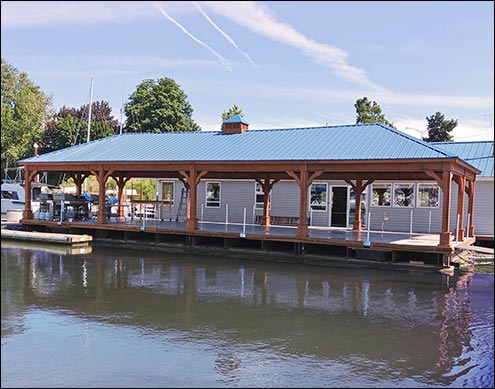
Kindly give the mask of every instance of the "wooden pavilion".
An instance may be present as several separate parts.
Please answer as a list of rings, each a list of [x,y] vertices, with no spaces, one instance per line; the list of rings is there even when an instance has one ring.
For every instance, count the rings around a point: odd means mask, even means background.
[[[30,186],[38,174],[46,172],[64,173],[73,178],[77,187],[77,194],[81,194],[84,180],[91,175],[95,176],[99,185],[99,199],[105,199],[105,184],[110,176],[117,182],[120,216],[123,217],[124,186],[132,178],[155,178],[166,177],[180,179],[189,192],[187,211],[187,233],[198,230],[198,201],[197,186],[201,179],[255,179],[262,187],[265,194],[262,223],[267,226],[270,222],[270,191],[279,180],[293,179],[299,187],[299,221],[296,238],[303,239],[308,236],[308,188],[315,179],[342,180],[351,186],[356,195],[356,209],[353,230],[362,231],[361,197],[367,186],[377,180],[429,180],[437,183],[442,192],[442,223],[438,247],[451,248],[450,213],[453,182],[457,185],[457,212],[460,216],[459,230],[455,232],[461,241],[465,236],[463,215],[466,205],[469,214],[473,215],[476,174],[480,171],[458,157],[382,124],[273,130],[248,130],[248,124],[238,116],[224,123],[223,132],[147,134],[128,134],[118,135],[23,160],[19,163],[25,167],[26,193],[30,193]],[[26,198],[22,222],[29,225],[33,218],[30,198]],[[101,227],[107,223],[105,207],[99,206],[96,225]],[[469,238],[474,236],[474,219],[470,218],[468,228]]]

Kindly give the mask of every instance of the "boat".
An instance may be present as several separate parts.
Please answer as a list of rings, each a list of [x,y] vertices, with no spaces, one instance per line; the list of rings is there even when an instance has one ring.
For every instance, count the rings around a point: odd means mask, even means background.
[[[12,217],[17,218],[17,222],[22,216],[22,212],[25,208],[25,204],[26,194],[24,181],[22,175],[24,168],[21,167],[17,168],[9,168],[5,169],[5,177],[1,185],[1,220],[13,221],[8,216],[9,213],[15,215]],[[32,212],[36,215],[39,213],[42,194],[51,193],[52,189],[44,182],[32,182],[30,195]]]

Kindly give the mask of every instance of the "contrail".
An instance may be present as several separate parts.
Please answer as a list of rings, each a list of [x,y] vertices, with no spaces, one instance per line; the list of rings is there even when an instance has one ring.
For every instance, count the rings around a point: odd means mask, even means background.
[[[254,1],[240,1],[227,3],[219,1],[206,1],[205,3],[209,10],[219,15],[227,18],[233,22],[246,28],[253,32],[297,49],[307,56],[314,62],[322,65],[328,68],[336,75],[355,83],[366,87],[384,94],[390,94],[391,91],[373,82],[369,79],[365,70],[348,64],[348,53],[338,47],[328,44],[320,43],[294,29],[292,26],[282,21],[271,11],[267,5]]]
[[[199,39],[197,38],[179,23],[163,10],[158,2],[152,2],[152,5],[160,11],[164,16],[178,27],[187,35],[196,42],[201,45],[207,49],[216,56],[225,67],[231,72],[233,72],[232,66],[229,61],[220,54],[213,49],[208,45]]]
[[[202,9],[196,1],[193,1],[193,3],[200,12],[214,28],[218,31],[237,49],[248,61],[254,68],[259,68],[256,64],[249,55],[249,54],[240,49],[233,39],[218,26]]]

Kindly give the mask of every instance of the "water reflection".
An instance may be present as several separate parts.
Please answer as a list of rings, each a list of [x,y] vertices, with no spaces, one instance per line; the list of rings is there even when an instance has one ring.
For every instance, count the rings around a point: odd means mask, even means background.
[[[59,254],[36,249],[2,248],[2,350],[6,338],[27,332],[23,321],[28,312],[39,309],[84,319],[83,352],[87,364],[94,352],[103,352],[92,338],[96,329],[90,323],[139,329],[147,337],[178,341],[182,344],[201,345],[200,350],[209,350],[198,370],[210,365],[218,380],[208,385],[208,375],[192,385],[213,386],[218,383],[243,386],[257,383],[250,374],[256,366],[258,386],[289,386],[423,386],[428,385],[493,386],[493,276],[463,275],[459,277],[437,274],[355,269],[319,268],[205,257],[142,253],[117,250],[95,249],[92,254],[81,255]],[[268,372],[286,368],[276,382]],[[161,386],[158,381],[148,386]]]

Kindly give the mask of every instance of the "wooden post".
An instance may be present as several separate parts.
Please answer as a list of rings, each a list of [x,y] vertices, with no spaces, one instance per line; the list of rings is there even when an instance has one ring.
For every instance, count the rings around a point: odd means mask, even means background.
[[[25,207],[23,213],[23,219],[27,220],[29,219],[33,219],[33,213],[31,207],[31,194],[32,196],[31,183],[33,178],[37,173],[37,171],[31,171],[28,166],[24,166],[25,178]]]
[[[198,229],[197,207],[197,187],[202,177],[208,173],[208,170],[197,172],[194,165],[187,171],[182,170],[178,172],[183,176],[184,180],[181,180],[189,191],[189,195],[187,201],[187,229],[192,231]]]
[[[464,228],[464,202],[466,182],[466,176],[454,176],[454,179],[458,186],[457,210],[457,212],[459,219],[459,227],[458,231],[455,231],[455,235],[460,241],[464,240],[465,233]]]
[[[267,177],[263,179],[258,177],[256,180],[262,187],[263,193],[264,193],[263,216],[261,224],[265,226],[270,226],[270,211],[271,191],[273,187],[276,183],[280,181],[280,179],[275,179],[272,181]]]
[[[196,170],[193,168],[191,168],[189,178],[189,191],[187,211],[187,226],[188,230],[198,230],[197,207],[197,197],[196,174]]]
[[[107,223],[107,219],[105,211],[106,200],[105,185],[106,181],[104,177],[105,175],[103,170],[101,171],[100,171],[97,177],[98,178],[99,190],[99,198],[98,217],[98,221],[97,219],[98,224],[105,224]]]
[[[469,237],[474,238],[474,221],[473,223],[474,217],[474,208],[475,186],[475,180],[471,180],[473,181],[468,181],[468,192],[467,190],[468,198],[468,213],[470,216],[468,229]]]
[[[130,177],[125,178],[122,173],[117,174],[119,175],[112,175],[112,178],[116,181],[118,189],[118,213],[117,218],[120,222],[125,220],[124,205],[124,197],[125,193],[124,189],[126,184],[130,179]]]
[[[450,211],[451,191],[452,173],[450,169],[444,169],[440,177],[435,171],[429,170],[425,170],[426,174],[436,180],[436,181],[442,190],[443,195],[442,206],[442,225],[439,242],[439,247],[450,247]]]
[[[451,191],[452,174],[450,171],[444,170],[442,176],[442,189],[443,193],[442,216],[442,229],[440,233],[440,239],[439,246],[446,247],[450,247],[450,213]]]
[[[76,185],[76,195],[79,196],[81,195],[82,191],[82,186],[85,180],[88,176],[88,174],[76,173],[73,177],[75,185]]]
[[[108,222],[105,210],[106,200],[105,186],[107,180],[113,173],[113,171],[109,171],[105,172],[103,169],[96,171],[91,171],[97,178],[99,188],[98,203],[99,201],[98,211],[97,224],[105,224]]]
[[[308,237],[309,233],[307,216],[308,210],[308,188],[314,180],[324,172],[322,171],[315,171],[310,177],[307,169],[307,165],[303,165],[300,170],[299,175],[293,171],[287,171],[286,173],[291,177],[295,179],[300,189],[299,219],[298,230],[298,237],[301,238]]]
[[[363,184],[363,179],[357,179],[355,184],[350,180],[343,180],[350,185],[354,191],[356,196],[355,201],[356,201],[355,208],[355,218],[353,224],[353,231],[361,231],[362,229],[361,210],[362,212],[361,204],[362,198],[362,194],[368,185],[372,183],[375,180],[369,180]]]

